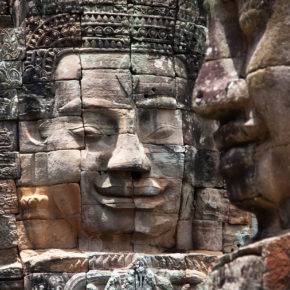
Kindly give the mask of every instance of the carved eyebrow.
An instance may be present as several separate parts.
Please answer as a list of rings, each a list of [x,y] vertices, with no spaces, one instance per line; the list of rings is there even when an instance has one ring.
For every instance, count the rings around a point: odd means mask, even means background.
[[[161,139],[166,139],[173,135],[176,131],[177,127],[172,125],[166,124],[161,124],[158,128],[146,136],[146,138],[152,139],[156,139],[157,138],[163,140]]]

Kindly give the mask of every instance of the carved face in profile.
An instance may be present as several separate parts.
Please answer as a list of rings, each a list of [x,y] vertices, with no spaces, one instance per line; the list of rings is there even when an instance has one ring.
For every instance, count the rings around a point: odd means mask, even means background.
[[[289,227],[290,198],[290,137],[288,125],[290,121],[290,94],[289,79],[290,75],[289,62],[290,58],[289,49],[289,18],[290,6],[288,1],[284,0],[277,1],[232,1],[228,2],[216,1],[214,7],[210,0],[212,14],[210,18],[209,45],[207,53],[207,61],[201,69],[194,92],[194,105],[197,112],[202,115],[219,120],[221,125],[215,136],[216,142],[221,151],[220,169],[227,181],[231,201],[243,209],[254,212],[257,216],[259,223],[259,236],[263,237],[274,234]]]

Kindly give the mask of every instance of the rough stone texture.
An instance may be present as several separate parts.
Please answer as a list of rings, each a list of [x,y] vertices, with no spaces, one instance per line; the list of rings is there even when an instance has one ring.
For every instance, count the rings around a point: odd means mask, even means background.
[[[17,239],[16,224],[16,220],[14,215],[0,215],[0,249],[6,249],[11,248],[17,246]]]
[[[77,244],[77,238],[76,231],[70,226],[68,222],[63,219],[48,220],[33,219],[29,220],[17,221],[18,246],[20,250],[33,249],[43,249],[52,248],[69,249],[76,248]]]
[[[0,64],[0,90],[2,90],[18,88],[22,85],[22,81],[21,62],[19,61],[1,61]]]
[[[88,259],[87,255],[76,250],[49,249],[50,250],[36,250],[38,251],[30,250],[24,250],[20,252],[20,256],[24,264],[24,271],[28,274],[32,273],[51,272],[57,272],[61,273],[63,272],[70,273],[74,273],[79,272],[88,271]]]
[[[229,214],[229,204],[228,199],[225,198],[224,195],[226,191],[224,190],[212,189],[208,188],[206,189],[201,189],[196,192],[196,198],[195,205],[194,218],[198,220],[207,220],[220,221],[226,223],[228,222]]]
[[[5,153],[0,153],[0,179],[6,179],[19,178],[20,174],[19,154],[15,152],[9,152]]]
[[[61,117],[57,118],[37,121],[21,122],[19,124],[19,131],[20,153],[31,153],[45,151],[63,150],[74,149],[82,149],[84,146],[84,132],[82,119],[79,117]]]
[[[10,90],[0,91],[0,105],[1,103],[0,112],[0,120],[13,120],[17,119],[18,115],[18,97],[17,92],[14,88],[14,90]]]
[[[61,183],[80,182],[80,151],[76,150],[64,150],[62,151],[52,151],[48,153],[22,154],[20,155],[21,161],[21,167],[22,175],[17,184],[22,186],[35,185],[49,185]]]
[[[14,60],[18,60],[23,58],[24,56],[24,50],[25,44],[24,37],[24,33],[23,29],[19,28],[15,28],[13,29],[1,29],[0,32],[0,43],[1,47],[0,56],[0,61]]]
[[[192,237],[193,235],[193,246],[195,249],[206,250],[217,251],[221,251],[222,249],[222,223],[217,221],[205,220],[193,220]]]
[[[18,134],[17,133],[17,123],[15,122],[4,121],[0,123],[0,152],[7,152],[16,151],[18,146],[17,141]]]
[[[56,81],[63,80],[79,80],[81,77],[81,65],[79,56],[75,54],[71,54],[71,55],[68,54],[61,58],[58,62],[54,77]]]
[[[15,183],[14,180],[2,180],[4,181],[0,181],[0,215],[5,214],[14,214],[18,213],[18,200],[17,196]]]
[[[6,284],[1,285],[1,282],[11,279],[16,280],[21,279],[23,274],[23,271],[21,262],[18,256],[18,251],[16,247],[12,247],[14,248],[5,249],[1,249],[0,252],[0,285],[1,289],[7,289],[2,286]]]

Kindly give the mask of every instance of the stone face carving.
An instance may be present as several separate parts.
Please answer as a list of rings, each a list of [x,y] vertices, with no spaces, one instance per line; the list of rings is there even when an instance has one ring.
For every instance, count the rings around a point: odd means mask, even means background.
[[[207,61],[201,69],[194,92],[194,103],[196,111],[202,115],[221,120],[221,127],[215,134],[217,145],[222,152],[220,169],[227,182],[230,200],[239,207],[253,212],[258,217],[259,231],[257,238],[267,237],[289,228],[289,208],[290,202],[289,189],[289,131],[286,125],[289,121],[289,84],[286,80],[289,75],[289,52],[286,48],[289,44],[289,40],[286,36],[289,25],[287,19],[290,7],[286,0],[270,2],[261,2],[241,1],[240,3],[216,1],[211,7],[212,12],[210,24],[209,45],[206,57]],[[238,17],[234,12],[237,8],[239,12]],[[223,42],[219,39],[229,40]],[[247,45],[248,50],[243,49]]]

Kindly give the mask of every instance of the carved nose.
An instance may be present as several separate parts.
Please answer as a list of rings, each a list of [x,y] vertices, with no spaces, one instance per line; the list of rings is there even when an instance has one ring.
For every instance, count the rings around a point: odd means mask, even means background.
[[[144,149],[137,136],[132,134],[122,134],[118,136],[115,150],[114,150],[110,159],[108,163],[108,170],[117,171],[147,172],[152,168],[150,166],[150,162],[145,153]]]

